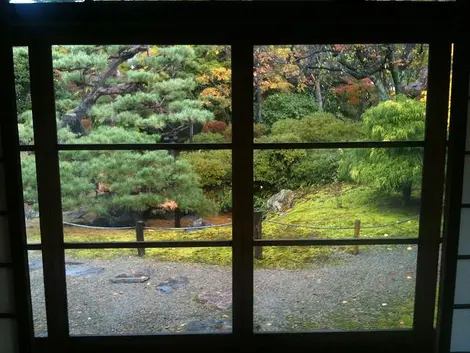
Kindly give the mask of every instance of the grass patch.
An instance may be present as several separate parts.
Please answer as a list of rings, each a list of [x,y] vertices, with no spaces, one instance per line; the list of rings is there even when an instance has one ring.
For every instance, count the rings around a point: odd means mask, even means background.
[[[340,197],[336,187],[328,186],[314,189],[297,200],[295,206],[284,215],[269,215],[267,219],[292,224],[306,224],[320,226],[354,226],[354,219],[361,219],[363,226],[390,223],[418,214],[419,208],[417,203],[407,207],[403,207],[399,198],[374,191],[370,188],[347,184],[343,184]],[[277,268],[294,269],[338,263],[338,258],[334,254],[351,251],[351,247],[263,247],[263,260],[255,260],[255,268]],[[231,266],[232,252],[230,248],[168,248],[166,249],[146,249],[146,257],[158,260]],[[145,240],[150,241],[193,240],[230,240],[232,236],[232,227],[221,227],[188,232],[169,230],[145,230]],[[354,236],[352,230],[315,230],[273,224],[264,222],[263,227],[263,238],[345,238]],[[123,242],[136,240],[135,230],[96,230],[64,226],[64,237],[66,242]],[[376,229],[363,229],[360,237],[382,237],[386,234],[390,236],[411,237],[418,235],[418,219],[402,224]],[[109,249],[105,251],[97,249],[67,250],[70,256],[81,258],[110,258],[124,256],[136,256],[137,249]],[[30,243],[39,242],[40,238],[39,226],[28,228],[28,239]],[[367,251],[368,247],[361,247],[361,251]]]

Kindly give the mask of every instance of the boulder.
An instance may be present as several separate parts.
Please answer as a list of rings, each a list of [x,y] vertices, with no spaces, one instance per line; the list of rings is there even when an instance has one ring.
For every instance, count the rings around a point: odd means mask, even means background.
[[[294,191],[290,190],[283,189],[278,193],[269,198],[267,202],[267,206],[268,210],[276,212],[283,212],[288,209],[292,208],[294,205]]]
[[[213,224],[201,218],[194,220],[192,224],[192,227],[198,227],[209,226]]]

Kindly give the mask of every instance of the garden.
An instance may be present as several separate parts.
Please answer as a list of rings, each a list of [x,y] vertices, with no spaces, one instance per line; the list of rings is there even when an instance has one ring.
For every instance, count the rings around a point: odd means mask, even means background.
[[[57,143],[62,145],[117,144],[128,145],[168,143],[166,150],[63,150],[59,152],[65,242],[79,243],[135,241],[139,221],[143,225],[142,233],[146,241],[193,240],[232,240],[232,152],[225,147],[232,139],[231,47],[227,46],[192,45],[161,46],[151,45],[99,45],[91,46],[52,46],[56,97]],[[292,45],[255,47],[253,61],[253,138],[256,143],[303,143],[420,141],[424,139],[428,46],[420,44]],[[316,239],[418,237],[423,150],[419,147],[345,148],[258,149],[254,151],[254,212],[262,212],[261,239]],[[162,332],[209,332],[231,330],[231,247],[147,248],[143,257],[134,249],[66,249],[69,313],[72,334],[132,334]],[[409,328],[412,323],[416,252],[415,245],[369,245],[358,248],[347,246],[262,247],[262,256],[255,257],[255,329],[262,331],[299,331],[325,329]],[[14,54],[20,145],[34,145],[27,48],[17,47]],[[34,152],[24,152],[21,158],[28,243],[39,243],[41,238]],[[30,250],[30,270],[36,334],[46,334],[40,253]],[[282,192],[291,198],[279,210],[271,201]],[[224,146],[207,151],[189,146],[198,143]],[[172,143],[188,144],[188,150],[172,149]],[[132,283],[119,280],[125,277]]]

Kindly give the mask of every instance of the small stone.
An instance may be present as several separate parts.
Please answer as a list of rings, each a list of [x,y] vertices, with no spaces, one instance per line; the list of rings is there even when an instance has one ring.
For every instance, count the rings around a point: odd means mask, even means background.
[[[66,264],[66,275],[72,277],[91,276],[100,274],[104,272],[104,268],[97,268],[88,266],[81,263],[69,262],[67,263]]]
[[[128,274],[121,274],[117,276],[112,279],[111,280],[112,283],[141,283],[145,282],[149,280],[149,276],[139,272],[132,272]]]
[[[185,286],[190,281],[185,277],[180,277],[176,278],[171,278],[163,282],[156,286],[156,290],[162,293],[166,294],[170,294],[174,292],[176,290],[181,288]]]
[[[345,300],[341,302],[344,304],[347,304],[349,302]]]

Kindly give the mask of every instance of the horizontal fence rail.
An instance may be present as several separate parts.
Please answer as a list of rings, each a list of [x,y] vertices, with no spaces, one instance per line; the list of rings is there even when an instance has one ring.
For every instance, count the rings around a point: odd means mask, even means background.
[[[418,244],[418,238],[343,238],[339,239],[272,239],[254,240],[254,245],[259,246],[336,246],[359,245],[405,245]]]
[[[342,226],[318,226],[287,223],[262,219],[262,213],[258,211],[254,213],[255,226],[253,231],[252,242],[254,249],[254,258],[262,261],[262,246],[354,246],[353,255],[359,255],[359,245],[410,245],[418,243],[418,238],[393,237],[383,238],[360,238],[360,229],[373,229],[393,226],[406,223],[419,218],[419,215],[393,222],[375,225],[363,226],[360,220],[355,220],[354,225],[350,227]],[[107,231],[108,230],[135,230],[135,241],[101,242],[64,242],[64,249],[99,249],[122,248],[136,248],[139,257],[145,256],[145,248],[178,248],[201,247],[232,247],[232,240],[187,240],[145,241],[145,230],[156,231],[180,231],[185,232],[233,226],[231,222],[222,224],[185,227],[146,227],[143,221],[138,221],[135,226],[111,227],[91,226],[63,221],[64,226]],[[353,230],[352,238],[326,238],[322,239],[314,238],[286,239],[262,239],[262,223],[267,223],[289,227],[322,230]],[[26,245],[28,250],[41,250],[43,245],[35,243]]]

